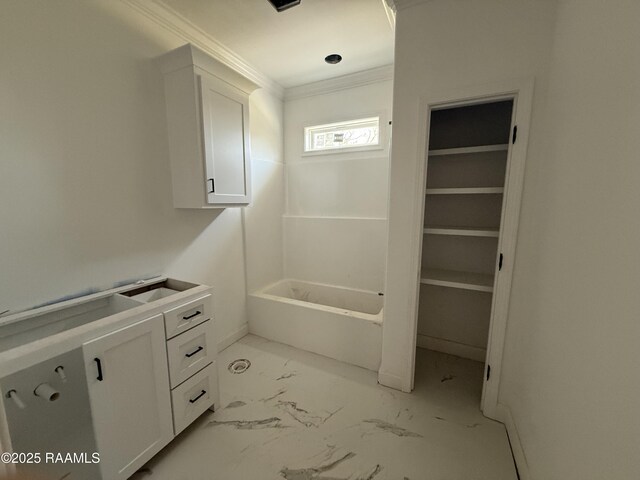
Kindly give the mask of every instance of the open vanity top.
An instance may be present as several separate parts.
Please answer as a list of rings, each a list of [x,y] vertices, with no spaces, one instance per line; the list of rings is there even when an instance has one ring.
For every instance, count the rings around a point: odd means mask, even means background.
[[[58,354],[76,347],[89,340],[144,319],[195,298],[211,293],[210,287],[161,277],[117,288],[0,318],[0,376],[16,369],[26,367],[35,358],[42,360],[52,354]]]

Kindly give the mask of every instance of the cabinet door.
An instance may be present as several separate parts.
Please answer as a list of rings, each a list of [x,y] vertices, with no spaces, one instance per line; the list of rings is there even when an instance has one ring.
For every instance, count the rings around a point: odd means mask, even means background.
[[[248,97],[240,91],[220,80],[204,76],[199,76],[200,85],[205,162],[207,200],[209,204],[248,204],[250,200],[250,189],[249,120]]]
[[[100,466],[104,480],[127,479],[173,438],[172,418],[163,320],[160,314],[83,344],[83,350],[94,429],[101,460]]]

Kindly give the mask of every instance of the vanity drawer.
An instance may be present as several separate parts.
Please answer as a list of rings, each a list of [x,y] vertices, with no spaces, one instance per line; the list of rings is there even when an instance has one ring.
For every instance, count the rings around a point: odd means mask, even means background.
[[[167,346],[169,369],[170,383],[172,388],[186,380],[195,373],[214,360],[217,352],[217,347],[212,330],[212,321],[207,321],[184,333],[167,341]]]
[[[207,295],[164,312],[166,334],[166,338],[169,339],[211,318],[211,295]]]
[[[183,430],[207,409],[213,405],[218,395],[217,363],[213,362],[188,380],[176,388],[171,392],[173,409],[173,416],[175,435],[179,434]]]

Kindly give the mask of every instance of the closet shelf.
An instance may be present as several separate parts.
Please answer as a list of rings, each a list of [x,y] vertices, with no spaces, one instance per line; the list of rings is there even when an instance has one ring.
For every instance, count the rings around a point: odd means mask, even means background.
[[[454,148],[443,149],[429,150],[428,155],[431,156],[458,155],[461,154],[468,154],[488,152],[501,151],[508,151],[509,144],[497,144],[495,145],[489,145],[468,147]]]
[[[455,195],[480,194],[504,194],[504,187],[476,187],[474,188],[426,188],[426,195]]]
[[[482,237],[491,237],[498,238],[499,234],[499,228],[477,227],[467,227],[435,226],[428,226],[424,228],[424,234],[437,235],[465,236]]]
[[[435,269],[423,269],[421,273],[421,278],[420,282],[423,284],[485,292],[493,292],[494,277],[492,275],[469,272]]]

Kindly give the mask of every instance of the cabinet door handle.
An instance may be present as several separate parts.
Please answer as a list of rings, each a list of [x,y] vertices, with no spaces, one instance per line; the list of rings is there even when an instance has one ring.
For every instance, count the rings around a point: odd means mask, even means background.
[[[104,377],[103,378],[103,373],[102,368],[101,361],[100,359],[96,357],[94,360],[96,362],[97,368],[98,373],[97,378],[98,381],[103,381]]]
[[[193,356],[199,352],[203,350],[203,348],[202,346],[198,346],[193,352],[185,354],[186,357],[189,358]]]
[[[203,396],[207,393],[206,390],[201,390],[201,393],[199,394],[194,398],[189,400],[189,402],[193,404],[194,403],[196,402]]]
[[[215,182],[213,178],[211,178],[207,180],[209,181],[207,182],[211,182],[211,190],[207,193],[215,193]]]
[[[182,316],[183,320],[189,320],[201,314],[201,312],[199,311],[197,311],[191,315],[187,316]]]

